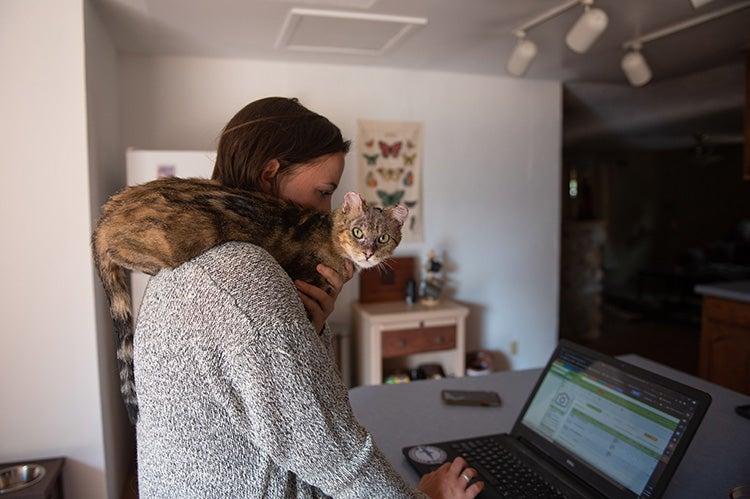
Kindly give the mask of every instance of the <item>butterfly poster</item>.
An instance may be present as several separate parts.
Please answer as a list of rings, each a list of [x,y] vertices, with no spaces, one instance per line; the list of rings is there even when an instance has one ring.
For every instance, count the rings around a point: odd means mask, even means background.
[[[394,206],[403,202],[409,209],[409,215],[404,223],[402,231],[404,242],[423,242],[423,233],[421,180],[423,127],[421,123],[413,122],[391,122],[358,120],[357,150],[359,179],[358,190],[365,198],[366,202],[382,207]]]

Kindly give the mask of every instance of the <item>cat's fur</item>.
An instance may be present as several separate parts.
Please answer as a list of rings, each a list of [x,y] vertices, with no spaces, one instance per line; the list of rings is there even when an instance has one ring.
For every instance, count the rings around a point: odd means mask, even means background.
[[[330,213],[306,208],[270,195],[224,187],[213,180],[166,178],[127,188],[115,195],[105,204],[92,236],[92,244],[95,264],[109,301],[118,343],[117,356],[120,370],[121,390],[131,422],[137,422],[138,410],[133,371],[133,338],[131,305],[125,269],[135,270],[154,275],[164,268],[174,268],[216,246],[229,241],[249,242],[265,248],[293,279],[300,279],[326,289],[330,286],[315,268],[320,262],[343,274],[346,259],[352,261],[357,269],[372,267],[391,256],[401,239],[401,228],[409,210],[403,205],[383,209],[367,205],[357,193],[347,192],[343,205]],[[383,234],[390,236],[387,242],[379,244],[378,239]],[[360,239],[354,238],[354,227],[362,231]]]

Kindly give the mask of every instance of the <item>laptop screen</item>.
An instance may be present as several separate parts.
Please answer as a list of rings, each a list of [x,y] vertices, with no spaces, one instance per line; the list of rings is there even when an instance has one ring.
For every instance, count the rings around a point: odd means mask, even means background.
[[[535,443],[549,448],[544,451],[578,475],[594,473],[614,487],[624,497],[653,497],[656,486],[697,408],[695,399],[659,384],[626,372],[613,364],[596,358],[576,349],[560,347],[551,361],[534,395],[520,421],[521,425],[540,437]]]

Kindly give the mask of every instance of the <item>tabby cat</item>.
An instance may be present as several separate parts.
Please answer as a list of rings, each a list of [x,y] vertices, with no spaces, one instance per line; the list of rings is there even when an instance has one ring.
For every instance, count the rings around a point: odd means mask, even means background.
[[[120,370],[121,390],[131,422],[137,422],[138,409],[133,370],[133,338],[131,305],[125,270],[130,269],[154,275],[164,268],[174,268],[216,246],[228,241],[241,241],[255,244],[267,250],[292,278],[306,281],[330,291],[329,283],[315,269],[320,262],[343,274],[346,260],[353,262],[355,268],[371,268],[391,256],[401,239],[401,228],[409,210],[402,204],[384,209],[368,205],[356,192],[347,192],[343,205],[330,213],[303,207],[270,195],[225,187],[213,180],[166,178],[127,188],[115,195],[105,204],[92,236],[92,245],[95,264],[108,299],[118,342],[117,356]]]

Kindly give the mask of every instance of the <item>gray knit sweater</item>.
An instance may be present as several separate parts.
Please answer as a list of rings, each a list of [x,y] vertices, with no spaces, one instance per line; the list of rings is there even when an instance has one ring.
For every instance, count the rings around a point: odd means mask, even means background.
[[[150,280],[140,311],[134,339],[135,381],[141,413],[136,432],[140,498],[309,498],[329,495],[335,497],[427,497],[409,488],[384,457],[369,432],[356,421],[346,391],[331,356],[331,331],[326,327],[321,336],[316,333],[288,275],[264,249],[247,243],[226,243],[171,271],[164,270]]]

